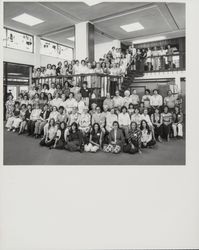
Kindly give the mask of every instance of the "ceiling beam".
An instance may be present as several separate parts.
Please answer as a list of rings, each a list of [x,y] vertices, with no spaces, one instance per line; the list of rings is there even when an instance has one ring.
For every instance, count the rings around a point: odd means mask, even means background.
[[[75,28],[73,24],[72,26],[70,26],[58,29],[54,30],[44,33],[37,35],[40,37],[44,36],[53,35],[61,32],[70,30]]]
[[[91,20],[91,21],[93,24],[109,20],[123,16],[135,13],[141,11],[146,10],[152,8],[157,4],[153,3],[149,3],[148,5],[148,3],[143,6],[142,6],[135,8],[120,12],[113,14],[98,18],[94,19]]]
[[[82,22],[82,20],[81,19],[77,17],[72,15],[66,11],[58,7],[52,2],[35,2],[38,4],[55,13],[63,17],[69,21],[70,22],[74,24],[77,23]]]

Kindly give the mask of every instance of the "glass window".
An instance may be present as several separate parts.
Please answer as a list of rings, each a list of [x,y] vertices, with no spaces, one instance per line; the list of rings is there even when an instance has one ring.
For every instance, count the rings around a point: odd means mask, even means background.
[[[59,58],[71,61],[73,60],[73,49],[62,45],[58,45],[58,56]]]
[[[58,57],[57,48],[58,45],[56,43],[48,42],[50,41],[41,40],[41,44],[40,53],[41,54],[49,56]]]
[[[33,37],[29,35],[21,33],[7,29],[7,47],[16,49],[21,50],[28,52],[33,52]]]
[[[41,39],[41,43],[40,54],[41,54],[54,57],[71,61],[72,59],[73,61],[73,49],[69,47],[52,42],[44,40]]]

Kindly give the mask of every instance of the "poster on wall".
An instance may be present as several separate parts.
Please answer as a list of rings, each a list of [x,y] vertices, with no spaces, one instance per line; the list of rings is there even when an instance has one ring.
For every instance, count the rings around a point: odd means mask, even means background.
[[[33,52],[33,37],[26,34],[21,33],[14,31],[8,29],[7,32],[7,47],[22,50],[28,52]]]
[[[58,57],[57,48],[58,45],[56,43],[48,42],[50,41],[41,40],[41,46],[40,53],[44,55],[56,57]]]
[[[58,57],[62,59],[65,59],[71,61],[73,60],[73,50],[70,48],[62,45],[58,45]]]

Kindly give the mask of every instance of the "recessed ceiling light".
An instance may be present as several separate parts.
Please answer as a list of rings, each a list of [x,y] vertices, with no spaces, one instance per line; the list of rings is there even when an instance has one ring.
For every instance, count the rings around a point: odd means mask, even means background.
[[[96,0],[84,0],[85,3],[90,6],[93,6],[103,2],[104,1]]]
[[[142,39],[137,40],[133,41],[133,44],[138,44],[143,43],[157,41],[164,40],[167,38],[164,36],[156,36],[158,37],[153,37]]]
[[[67,39],[74,42],[75,38],[73,37],[70,37],[68,38]]]
[[[138,22],[134,22],[136,23],[133,23],[125,25],[120,26],[121,28],[127,32],[131,32],[144,29],[144,27]]]
[[[38,24],[43,23],[44,21],[40,19],[25,13],[22,14],[11,19],[13,20],[24,24],[30,26],[34,26]]]

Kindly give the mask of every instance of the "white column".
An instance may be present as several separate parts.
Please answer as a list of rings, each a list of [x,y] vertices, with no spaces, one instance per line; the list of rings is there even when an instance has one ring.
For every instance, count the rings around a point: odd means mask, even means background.
[[[75,59],[81,60],[86,58],[87,56],[88,58],[88,22],[83,22],[75,25]]]
[[[41,66],[40,53],[40,38],[37,36],[35,36],[34,43],[34,65],[35,67],[39,67]]]

